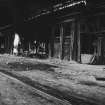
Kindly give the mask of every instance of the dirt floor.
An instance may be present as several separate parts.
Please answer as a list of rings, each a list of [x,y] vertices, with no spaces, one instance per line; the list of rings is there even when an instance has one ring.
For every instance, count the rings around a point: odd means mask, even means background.
[[[0,105],[59,105],[59,103],[53,101],[41,96],[42,95],[37,94],[34,92],[35,90],[29,86],[28,86],[25,84],[21,82],[16,79],[9,77],[8,76],[1,73],[0,74]]]
[[[19,57],[14,56],[5,54],[4,55],[0,55],[0,71],[6,73],[7,73],[17,78],[25,83],[30,84],[30,85],[46,92],[61,99],[64,99],[68,101],[73,105],[105,105],[105,66],[101,65],[100,66],[94,65],[79,64],[73,61],[70,62],[57,60],[55,59],[50,59],[42,60],[29,58]],[[1,85],[1,81],[3,80],[0,80],[0,87]],[[32,105],[30,104],[24,104],[27,105]],[[20,105],[22,104],[18,104],[16,105]],[[28,99],[32,100],[31,98]],[[18,91],[17,94],[19,94]]]

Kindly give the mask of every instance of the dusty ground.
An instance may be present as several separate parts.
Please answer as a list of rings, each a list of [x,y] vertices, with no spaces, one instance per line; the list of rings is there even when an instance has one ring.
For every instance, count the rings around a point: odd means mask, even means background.
[[[51,100],[46,99],[46,98],[39,95],[35,93],[35,90],[33,89],[29,86],[28,86],[21,82],[13,78],[9,77],[8,76],[1,73],[0,74],[0,105],[59,105],[59,103],[54,102]]]
[[[9,55],[0,55],[0,67],[1,71],[4,70],[6,70],[17,76],[19,78],[25,82],[31,84],[32,86],[36,86],[40,84],[42,90],[46,91],[63,99],[65,99],[71,102],[72,104],[73,105],[91,105],[89,104],[93,105],[93,103],[96,105],[105,105],[105,66],[98,66],[78,64],[74,62],[70,62],[55,60],[44,60],[25,58],[21,57],[17,57]],[[81,99],[85,100],[86,103],[85,104],[83,100],[82,102]],[[79,101],[76,99],[80,99]]]

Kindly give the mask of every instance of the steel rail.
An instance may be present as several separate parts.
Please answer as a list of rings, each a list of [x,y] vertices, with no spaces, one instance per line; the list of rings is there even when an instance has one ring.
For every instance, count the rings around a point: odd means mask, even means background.
[[[54,96],[43,91],[31,86],[31,85],[28,84],[23,82],[24,81],[22,81],[18,79],[13,76],[10,75],[6,73],[0,72],[0,75],[2,75],[10,79],[18,80],[19,81],[23,83],[21,84],[24,84],[27,88],[27,86],[31,89],[29,90],[33,90],[34,93],[32,94],[36,93],[34,94],[37,94],[42,97],[49,101],[53,102],[55,105],[73,105],[71,103],[65,100],[63,100]]]
[[[62,92],[56,90],[49,87],[49,90],[47,86],[45,87],[40,84],[39,84],[34,81],[30,80],[30,78],[22,76],[19,76],[21,75],[17,73],[9,70],[6,68],[4,69],[0,69],[0,72],[6,75],[14,78],[26,84],[36,90],[36,92],[40,93],[40,95],[42,95],[44,98],[44,96],[48,98],[53,99],[60,103],[64,103],[62,104],[57,104],[60,105],[74,105],[71,103],[81,102],[85,105],[86,102],[86,105],[103,105],[105,104],[98,102],[97,104],[97,101],[85,98],[86,97],[76,96],[76,94],[73,95],[72,93],[69,97],[67,94],[63,94]],[[80,105],[82,104],[78,104],[76,105]],[[55,90],[54,91],[54,92],[51,91]],[[43,94],[41,94],[42,92]]]

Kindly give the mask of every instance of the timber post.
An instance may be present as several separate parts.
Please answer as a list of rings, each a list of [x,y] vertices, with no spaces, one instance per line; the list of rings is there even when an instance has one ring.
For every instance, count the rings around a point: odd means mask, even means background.
[[[54,48],[54,38],[55,34],[54,36],[54,30],[55,30],[54,26],[53,26],[50,39],[48,47],[49,47],[49,58],[50,58],[54,56],[54,50],[53,52]]]
[[[60,58],[62,61],[63,57],[63,33],[64,35],[63,30],[63,25],[61,23],[60,28]]]
[[[81,52],[80,39],[80,23],[78,19],[75,20],[75,25],[74,38],[74,44],[73,48],[74,46],[73,55],[73,60],[78,61],[76,62],[81,62]]]
[[[80,62],[81,62],[81,48],[80,44],[81,46],[80,41],[80,22],[78,20],[77,25],[77,47],[78,45],[77,49],[78,47],[77,56],[77,61]]]
[[[75,45],[74,47],[75,40],[75,32],[74,34],[75,28],[75,24],[73,19],[71,27],[70,40],[70,60],[74,60],[73,54],[74,56],[75,54],[74,55],[75,51],[74,53]]]

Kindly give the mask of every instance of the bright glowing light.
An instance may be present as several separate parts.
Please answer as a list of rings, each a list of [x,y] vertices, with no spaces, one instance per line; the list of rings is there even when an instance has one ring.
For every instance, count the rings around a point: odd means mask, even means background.
[[[20,38],[18,34],[16,32],[15,34],[14,43],[14,48],[16,45],[17,47],[20,41]]]
[[[20,42],[20,38],[18,34],[16,32],[15,34],[13,45],[14,45],[13,51],[13,54],[18,54],[18,46]]]

